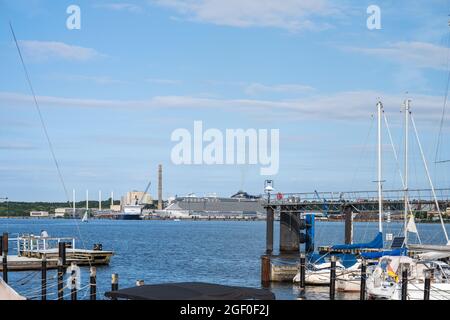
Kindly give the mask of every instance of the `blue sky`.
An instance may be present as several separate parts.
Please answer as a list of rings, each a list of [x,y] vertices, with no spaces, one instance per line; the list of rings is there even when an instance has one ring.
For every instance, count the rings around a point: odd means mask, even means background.
[[[75,188],[83,198],[85,189],[121,194],[132,189],[144,189],[149,179],[153,181],[151,193],[155,196],[157,164],[164,165],[164,196],[215,192],[226,197],[241,188],[252,193],[262,192],[265,177],[259,174],[259,165],[175,165],[170,162],[170,152],[175,143],[170,141],[170,135],[177,127],[192,130],[194,120],[202,120],[205,128],[280,129],[280,171],[274,178],[276,189],[282,192],[363,190],[375,188],[375,126],[370,131],[377,98],[381,98],[389,118],[397,149],[401,153],[402,125],[401,103],[406,97],[410,97],[424,147],[437,187],[449,186],[448,164],[434,165],[439,123],[444,99],[447,73],[450,3],[446,1],[400,1],[264,0],[212,0],[98,1],[0,0],[0,195],[15,200],[66,200],[33,103],[8,24],[12,22],[24,56],[68,190]],[[385,188],[400,188],[400,182],[388,141],[385,135]],[[411,187],[428,187],[416,145],[411,145]],[[66,29],[66,7],[76,3],[81,9],[81,30]],[[368,5],[377,4],[381,10],[381,30],[369,30],[366,25]],[[440,159],[450,159],[448,140],[450,124],[447,117],[444,122],[443,143],[439,151]]]

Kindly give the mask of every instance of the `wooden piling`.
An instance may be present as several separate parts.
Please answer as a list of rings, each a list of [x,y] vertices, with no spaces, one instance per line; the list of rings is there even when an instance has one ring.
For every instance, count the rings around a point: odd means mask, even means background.
[[[8,233],[3,233],[2,238],[2,254],[3,260],[2,258],[3,277],[3,281],[6,283],[8,283],[8,258],[7,260],[8,254]]]
[[[41,300],[47,300],[47,263],[46,254],[43,254],[41,264]]]
[[[407,300],[407,295],[408,277],[408,269],[407,265],[403,265],[402,274],[402,279],[401,296],[401,300]]]
[[[90,270],[90,300],[96,300],[97,291],[96,276],[96,267],[91,267]]]
[[[273,250],[273,245],[274,225],[274,211],[273,207],[267,207],[266,212],[267,212],[266,227],[266,254],[268,255],[272,254]]]
[[[119,282],[118,274],[112,274],[111,283],[111,291],[117,291],[119,287],[119,285],[118,280]],[[116,298],[111,298],[114,300],[116,300]]]
[[[424,300],[430,300],[431,281],[431,278],[433,271],[430,269],[425,271],[425,275],[424,290]]]
[[[300,286],[303,290],[305,287],[305,269],[306,257],[305,253],[300,253]]]
[[[335,290],[336,272],[336,258],[335,256],[331,256],[331,260],[330,277],[330,300],[335,300]]]
[[[350,206],[346,206],[344,207],[345,221],[345,244],[352,244],[353,242],[353,218],[352,209]]]
[[[366,290],[366,270],[367,264],[366,260],[363,259],[362,261],[361,268],[361,275],[360,294],[360,300],[365,300]]]
[[[75,271],[72,267],[71,276],[71,300],[77,300],[77,284],[76,269]]]
[[[268,286],[271,280],[271,260],[269,255],[265,255],[261,256],[261,282],[263,286]]]
[[[64,272],[66,261],[66,252],[65,254],[66,245],[63,241],[58,244],[58,257],[59,255],[58,262],[58,266],[57,271],[58,277],[57,281],[58,295],[58,300],[63,300],[64,292]]]

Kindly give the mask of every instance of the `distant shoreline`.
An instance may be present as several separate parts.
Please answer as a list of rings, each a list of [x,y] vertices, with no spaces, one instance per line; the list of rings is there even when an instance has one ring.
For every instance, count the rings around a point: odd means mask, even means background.
[[[256,222],[267,221],[264,219],[242,218],[184,218],[158,218],[149,218],[133,221],[148,221],[152,220],[161,221],[172,221],[176,220],[185,221],[237,221]],[[81,223],[81,219],[63,218],[41,217],[19,216],[0,216],[0,219],[7,220],[11,219],[22,220],[80,220]],[[439,220],[435,221],[430,221],[416,220],[416,224],[438,224],[441,222]],[[335,222],[345,222],[345,219],[333,219],[323,220],[321,219],[316,222],[326,222],[330,223]],[[377,223],[378,220],[369,219],[367,220],[354,220],[353,223],[370,222]],[[116,219],[102,218],[91,218],[91,220],[114,220]],[[391,223],[399,222],[403,222],[403,220],[391,220]],[[444,224],[450,224],[450,220],[444,219]]]

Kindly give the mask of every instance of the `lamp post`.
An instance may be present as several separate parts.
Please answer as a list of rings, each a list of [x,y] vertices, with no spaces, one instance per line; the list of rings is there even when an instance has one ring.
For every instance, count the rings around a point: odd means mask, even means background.
[[[273,180],[265,180],[265,186],[264,191],[267,195],[268,199],[268,203],[270,203],[270,198],[271,192],[275,190],[273,187]]]

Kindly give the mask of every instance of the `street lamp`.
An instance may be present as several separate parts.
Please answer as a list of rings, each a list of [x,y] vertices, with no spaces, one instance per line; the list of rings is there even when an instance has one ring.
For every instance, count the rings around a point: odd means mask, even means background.
[[[274,192],[273,184],[273,180],[265,180],[265,186],[264,191],[267,195],[268,199],[268,203],[270,203],[270,195],[273,190]]]

